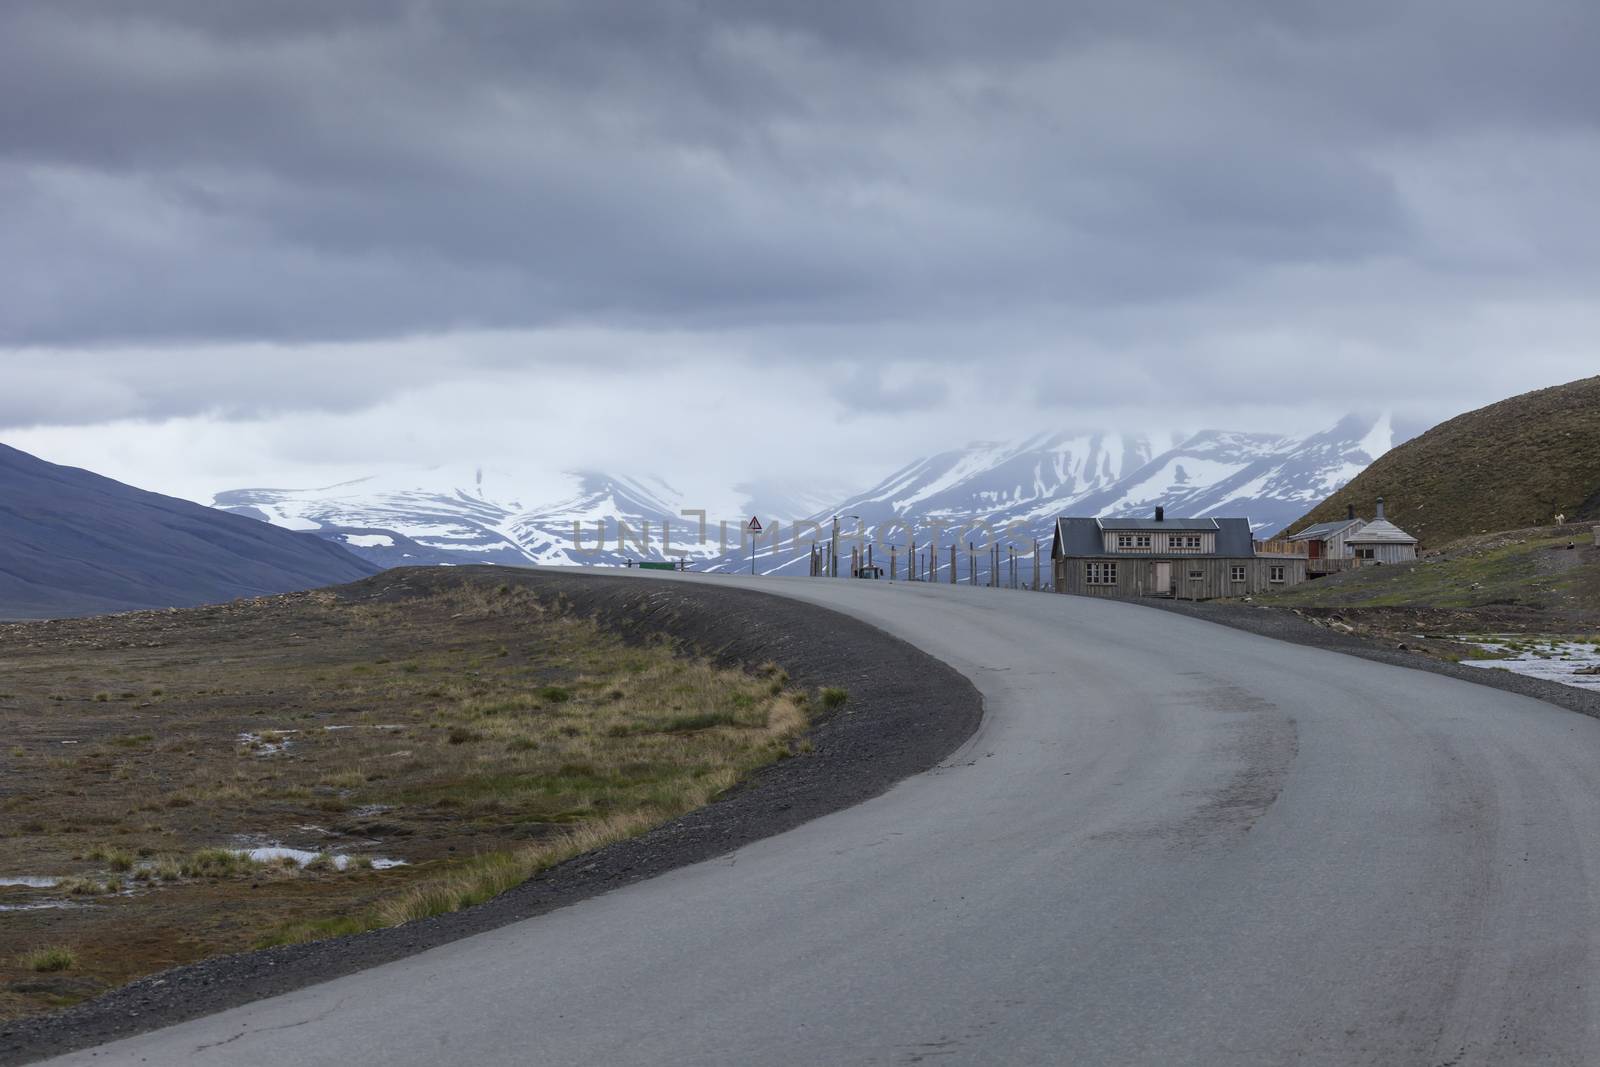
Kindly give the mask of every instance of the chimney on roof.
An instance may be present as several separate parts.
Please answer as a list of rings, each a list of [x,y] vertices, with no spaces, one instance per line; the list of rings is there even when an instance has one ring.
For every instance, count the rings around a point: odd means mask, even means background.
[[[1155,511],[1155,522],[1164,522],[1164,506],[1156,506]]]
[[[1352,521],[1356,518],[1355,507],[1353,503],[1349,503],[1347,506],[1347,521]]]
[[[1376,519],[1380,521],[1385,520],[1385,507],[1383,498],[1379,497],[1376,501]]]

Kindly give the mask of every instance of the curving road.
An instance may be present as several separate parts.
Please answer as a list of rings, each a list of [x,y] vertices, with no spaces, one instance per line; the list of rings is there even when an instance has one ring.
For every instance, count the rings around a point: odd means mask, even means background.
[[[60,1063],[382,1065],[875,1063],[1578,1064],[1600,1060],[1600,722],[1533,700],[1439,676],[1282,643],[1136,605],[963,587],[767,579],[760,587],[852,613],[924,648],[971,676],[987,701],[985,726],[955,758],[877,799],[728,855],[532,920],[321,985],[65,1058]]]

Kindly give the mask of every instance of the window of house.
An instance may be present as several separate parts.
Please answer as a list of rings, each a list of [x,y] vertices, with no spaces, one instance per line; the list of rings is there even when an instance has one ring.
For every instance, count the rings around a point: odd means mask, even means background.
[[[1086,581],[1088,585],[1115,585],[1117,581],[1117,563],[1111,562],[1089,561],[1086,565]]]
[[[1199,535],[1169,535],[1168,544],[1171,551],[1197,551],[1201,548],[1202,540]]]
[[[1375,558],[1375,548],[1368,546],[1364,547],[1354,547],[1354,557],[1358,559],[1370,560]]]
[[[1230,577],[1231,581],[1236,583],[1246,581],[1246,567],[1235,565],[1230,568]]]
[[[1274,583],[1285,583],[1285,566],[1281,565],[1274,565],[1269,568],[1269,582]]]
[[[1196,570],[1190,569],[1187,574],[1189,581],[1202,581],[1204,577],[1204,572],[1201,570]]]
[[[1151,548],[1152,541],[1151,534],[1118,533],[1116,543],[1119,550],[1147,550]]]

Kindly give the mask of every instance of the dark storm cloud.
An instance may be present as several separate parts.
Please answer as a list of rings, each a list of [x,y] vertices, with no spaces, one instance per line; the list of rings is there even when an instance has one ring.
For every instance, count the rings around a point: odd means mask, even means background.
[[[1418,301],[1463,284],[1491,290],[1507,278],[1543,296],[1592,282],[1597,266],[1584,189],[1596,175],[1600,7],[1586,1],[1288,4],[1264,0],[1175,4],[651,2],[278,2],[15,0],[0,11],[0,346],[98,347],[255,341],[291,344],[592,322],[640,328],[775,330],[892,323],[1068,322],[1095,347],[1112,348],[1199,302],[1214,325],[1291,319],[1369,263],[1416,279]],[[108,371],[97,387],[136,415],[234,409],[205,388],[204,354],[173,357],[182,386]],[[0,420],[55,419],[81,403],[62,397],[40,407],[42,363],[1,355],[34,385],[0,401]],[[259,403],[342,408],[363,396],[359,379],[311,389],[264,383]],[[1547,175],[1557,145],[1569,173],[1529,207],[1506,208]],[[1316,275],[1315,287],[1258,293],[1260,278],[1285,271]],[[1418,188],[1457,214],[1457,219],[1418,215]],[[921,407],[939,397],[882,395],[874,402]],[[1463,242],[1498,225],[1510,235]]]

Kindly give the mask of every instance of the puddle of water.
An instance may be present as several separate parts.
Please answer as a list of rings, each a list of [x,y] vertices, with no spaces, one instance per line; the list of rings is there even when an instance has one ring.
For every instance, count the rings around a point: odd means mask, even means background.
[[[1460,661],[1465,665],[1483,668],[1498,668],[1578,688],[1600,690],[1600,674],[1577,673],[1581,670],[1600,667],[1600,647],[1584,642],[1520,635],[1465,635],[1452,638],[1494,654],[1502,658]]]
[[[75,902],[64,898],[46,900],[15,904],[0,904],[0,913],[69,908],[77,906]]]
[[[0,875],[0,887],[15,886],[46,889],[55,887],[61,879],[52,877]]]
[[[289,859],[301,866],[323,854],[315,851],[299,849],[275,844],[236,850],[240,854],[258,862],[269,863]],[[371,857],[373,870],[383,870],[406,865],[406,861],[383,857]],[[346,870],[352,858],[348,855],[339,854],[329,854],[336,870]]]

